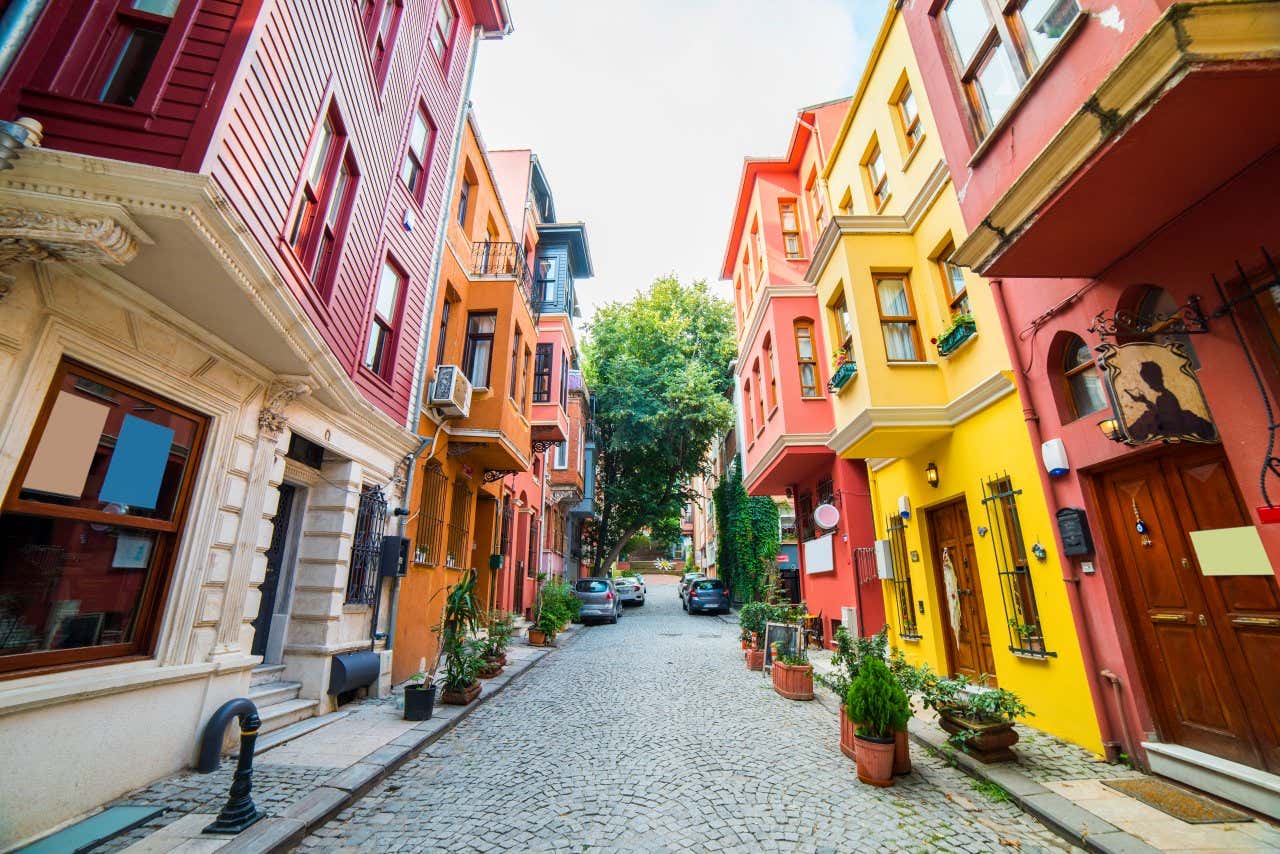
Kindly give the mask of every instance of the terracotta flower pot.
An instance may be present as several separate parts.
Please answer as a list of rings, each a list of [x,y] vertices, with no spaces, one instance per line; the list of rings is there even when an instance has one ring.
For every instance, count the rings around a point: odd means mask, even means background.
[[[447,704],[456,705],[466,705],[476,699],[480,693],[481,689],[481,684],[477,681],[473,681],[471,685],[463,691],[452,691],[447,689],[441,692],[442,701]]]
[[[503,665],[495,660],[485,659],[485,666],[478,671],[476,675],[481,679],[490,679],[500,675],[503,669]]]
[[[991,763],[1017,760],[1017,756],[1010,748],[1018,741],[1019,735],[1011,722],[988,724],[979,723],[951,714],[944,713],[939,716],[939,724],[944,730],[953,735],[963,732],[975,733],[960,744],[964,752],[984,763]]]
[[[803,665],[797,666],[784,664],[775,660],[772,670],[774,688],[777,693],[786,698],[793,700],[810,700],[814,699],[813,688],[813,670],[811,665]]]
[[[893,785],[893,769],[895,740],[891,738],[885,739],[874,739],[857,734],[856,738],[857,772],[860,781],[878,787],[888,787]]]
[[[849,719],[845,708],[842,703],[840,710],[840,750],[849,758],[856,761],[856,730],[857,724]]]
[[[741,646],[743,650],[747,650],[749,647],[749,643],[746,639],[741,641]]]
[[[912,769],[909,747],[908,733],[905,729],[895,732],[895,745],[893,767],[894,776],[909,774]]]
[[[543,630],[530,627],[528,630],[528,640],[531,645],[538,646],[542,646],[546,644],[547,636]]]
[[[764,650],[750,649],[747,653],[746,660],[748,669],[758,671],[763,670],[764,656]]]

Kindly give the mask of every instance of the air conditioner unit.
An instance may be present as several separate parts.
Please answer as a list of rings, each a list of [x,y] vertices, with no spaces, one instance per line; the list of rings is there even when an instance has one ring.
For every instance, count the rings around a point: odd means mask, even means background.
[[[472,393],[472,385],[462,370],[456,365],[439,365],[434,380],[430,388],[428,406],[439,411],[445,418],[464,418],[468,416]]]
[[[891,580],[895,579],[892,545],[890,539],[876,539],[874,549],[877,568],[877,577],[882,580]]]
[[[857,608],[852,606],[841,606],[841,622],[844,628],[851,634],[856,637],[858,635],[857,616]]]

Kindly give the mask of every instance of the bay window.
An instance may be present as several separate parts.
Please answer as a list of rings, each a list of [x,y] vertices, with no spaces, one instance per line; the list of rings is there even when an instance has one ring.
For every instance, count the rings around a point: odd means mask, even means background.
[[[551,399],[551,394],[553,370],[553,355],[554,345],[550,343],[539,343],[536,348],[533,389],[533,403],[549,403]]]
[[[900,361],[920,361],[922,352],[917,321],[908,281],[905,275],[875,276],[874,282],[887,360],[891,362]]]

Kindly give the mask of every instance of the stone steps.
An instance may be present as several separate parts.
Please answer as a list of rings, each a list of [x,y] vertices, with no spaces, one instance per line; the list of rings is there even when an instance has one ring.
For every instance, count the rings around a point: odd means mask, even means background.
[[[276,681],[256,684],[251,684],[249,697],[261,710],[273,705],[298,698],[302,685],[297,682]]]
[[[274,665],[260,665],[253,668],[251,676],[251,687],[270,682],[278,681],[283,674],[285,667],[284,663]]]

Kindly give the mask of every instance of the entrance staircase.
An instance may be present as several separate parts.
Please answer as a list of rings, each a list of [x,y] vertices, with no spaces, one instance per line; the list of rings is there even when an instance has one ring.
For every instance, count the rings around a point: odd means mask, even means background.
[[[249,697],[258,708],[261,721],[260,735],[279,730],[314,716],[319,704],[319,700],[299,698],[301,683],[284,681],[280,679],[286,666],[280,665],[261,665],[253,669]]]

